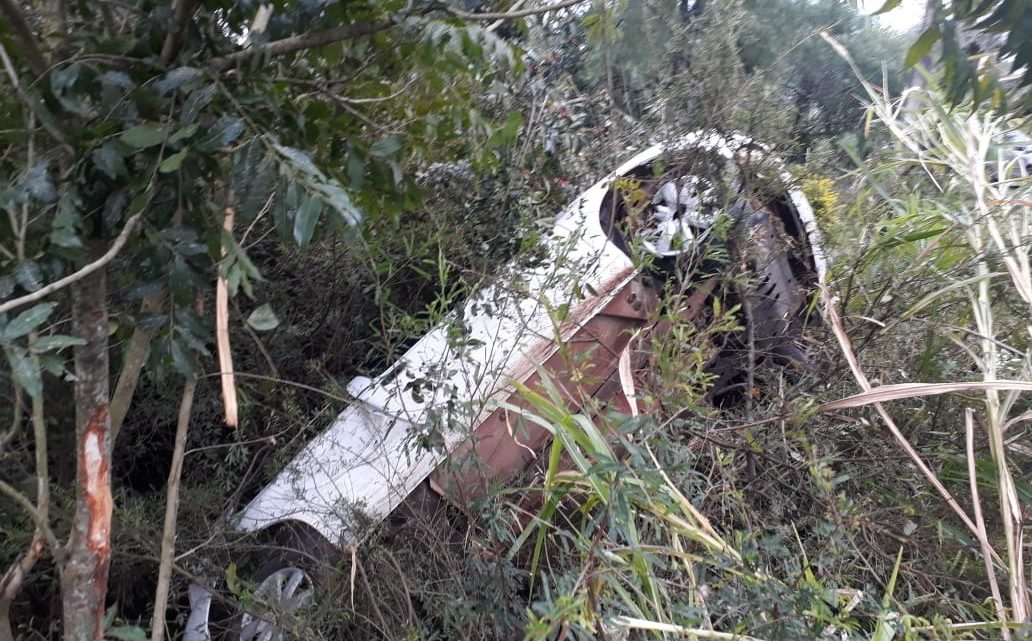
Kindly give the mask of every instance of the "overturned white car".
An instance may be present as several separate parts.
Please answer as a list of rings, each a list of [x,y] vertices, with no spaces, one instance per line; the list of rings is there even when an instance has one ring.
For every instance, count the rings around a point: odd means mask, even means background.
[[[534,386],[543,372],[565,382],[566,401],[578,408],[590,397],[627,411],[636,400],[626,396],[617,371],[635,336],[647,331],[662,289],[653,284],[710,243],[735,233],[749,249],[738,254],[755,276],[749,297],[755,345],[775,357],[800,362],[806,357],[796,343],[809,296],[826,275],[827,264],[812,209],[800,190],[783,186],[754,190],[756,180],[785,185],[782,171],[760,146],[744,138],[698,133],[641,152],[583,193],[557,216],[537,255],[515,261],[448,321],[422,337],[397,363],[376,378],[354,378],[347,388],[355,400],[229,523],[240,532],[277,531],[287,544],[338,551],[360,542],[370,525],[380,522],[406,502],[441,498],[458,503],[481,497],[490,484],[506,482],[529,466],[550,438],[547,430],[512,418],[500,403],[521,405],[513,383]],[[283,637],[277,620],[311,603],[316,585],[302,562],[279,552],[252,576],[254,605],[230,618],[229,631],[214,626],[211,586],[196,584],[190,587],[191,612],[184,639],[198,641],[227,634],[232,638],[270,640]],[[732,391],[744,367],[741,357],[719,354],[714,360],[715,395]],[[714,293],[715,274],[701,281],[681,283],[691,293],[685,314],[695,314]]]

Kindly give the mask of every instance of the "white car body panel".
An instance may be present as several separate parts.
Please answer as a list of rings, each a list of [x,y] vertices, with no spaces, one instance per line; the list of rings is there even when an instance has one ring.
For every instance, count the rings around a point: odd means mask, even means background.
[[[513,263],[494,285],[487,287],[465,304],[462,321],[475,345],[462,350],[449,342],[449,325],[439,326],[421,338],[388,372],[375,379],[355,378],[347,388],[357,398],[236,516],[234,526],[241,531],[257,531],[279,522],[300,521],[312,527],[330,542],[342,547],[358,542],[363,532],[354,522],[354,506],[375,523],[387,517],[469,434],[469,429],[491,413],[494,404],[513,392],[513,381],[523,381],[589,318],[598,313],[637,272],[629,258],[608,240],[599,220],[600,208],[613,180],[667,152],[699,146],[730,159],[741,144],[755,144],[745,138],[695,133],[668,145],[655,145],[638,154],[580,196],[557,217],[552,236],[544,242],[548,256],[532,269]],[[788,193],[810,238],[820,282],[824,282],[828,268],[811,207],[800,191],[793,189]],[[433,450],[413,446],[412,432],[436,417],[451,418],[452,426],[439,428],[444,440]],[[552,311],[569,304],[568,321],[556,333]],[[435,377],[437,388],[414,392],[412,385],[427,374]],[[578,300],[572,295],[576,284],[585,292],[599,292]]]

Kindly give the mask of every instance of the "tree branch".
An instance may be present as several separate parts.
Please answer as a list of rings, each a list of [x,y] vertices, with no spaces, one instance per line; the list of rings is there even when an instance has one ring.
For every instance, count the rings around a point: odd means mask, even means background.
[[[318,31],[310,32],[274,41],[258,46],[252,46],[237,52],[214,59],[209,63],[209,67],[217,71],[222,71],[242,64],[257,56],[273,57],[292,53],[376,33],[391,28],[394,24],[388,21],[355,23]]]
[[[216,71],[221,71],[244,64],[257,56],[279,56],[319,47],[350,39],[373,34],[389,29],[396,24],[391,21],[379,21],[375,22],[362,22],[301,34],[267,43],[259,46],[252,46],[237,52],[210,60],[209,67]],[[545,7],[498,13],[469,13],[445,5],[444,10],[451,15],[465,20],[490,21],[514,19],[549,12],[584,3],[588,0],[561,0]]]
[[[542,7],[527,9],[505,12],[496,12],[474,13],[464,11],[448,6],[444,8],[446,12],[454,16],[465,20],[488,21],[517,19],[533,15],[542,14],[580,4],[587,2],[589,0],[561,0]]]
[[[12,413],[12,421],[10,429],[0,437],[0,455],[2,455],[7,445],[13,441],[19,433],[21,424],[23,407],[22,394],[22,388],[17,382],[12,373],[12,379],[10,384],[13,390],[14,399]]]
[[[176,0],[173,12],[172,26],[166,35],[160,55],[162,65],[168,65],[172,63],[181,50],[183,38],[196,4],[196,0]]]
[[[49,66],[40,50],[32,33],[19,8],[14,4],[13,0],[0,0],[0,11],[6,18],[11,30],[20,43],[28,65],[37,76],[42,77],[47,73]]]
[[[56,551],[60,549],[57,539],[46,520],[32,503],[30,499],[13,487],[4,481],[0,479],[0,493],[5,494],[21,507],[29,514],[37,528],[42,532],[51,550]]]
[[[138,213],[130,218],[126,223],[122,231],[105,254],[83,268],[32,293],[0,304],[0,313],[4,313],[17,307],[38,301],[53,293],[78,281],[104,266],[116,256],[125,244],[130,234],[141,214]]]

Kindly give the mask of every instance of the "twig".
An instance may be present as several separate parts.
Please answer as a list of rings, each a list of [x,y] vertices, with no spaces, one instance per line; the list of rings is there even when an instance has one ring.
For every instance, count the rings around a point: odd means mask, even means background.
[[[288,385],[320,394],[338,402],[350,403],[357,399],[339,396],[316,387],[294,381],[268,376],[242,372],[235,372],[235,376],[245,378],[268,381]],[[214,373],[209,376],[219,376],[219,373]]]
[[[11,383],[13,390],[14,399],[13,403],[11,427],[0,438],[0,454],[3,454],[6,446],[14,440],[20,432],[20,428],[22,420],[23,401],[22,398],[22,388],[17,383],[12,374],[12,379]]]
[[[473,13],[460,10],[450,6],[445,7],[445,11],[452,15],[466,20],[487,21],[505,20],[516,19],[534,15],[546,13],[573,6],[587,2],[589,0],[562,0],[542,7],[505,12],[495,12]]]
[[[126,223],[122,231],[105,254],[81,269],[36,291],[21,297],[0,304],[0,313],[4,313],[20,306],[35,302],[82,279],[103,267],[115,257],[126,243],[130,234],[142,214],[138,213],[131,217]]]
[[[345,40],[378,33],[394,26],[392,22],[361,22],[303,34],[270,42],[259,46],[252,46],[237,52],[214,59],[209,63],[209,67],[216,71],[222,71],[242,64],[257,56],[268,57],[280,56]]]
[[[357,564],[359,574],[361,578],[364,589],[369,599],[377,618],[379,621],[384,635],[388,634],[390,629],[387,625],[386,621],[378,604],[378,600],[372,592],[366,573],[361,563],[357,563],[357,557],[353,555],[353,562]]]
[[[32,398],[31,417],[34,442],[37,489],[37,511],[46,526],[49,522],[50,495],[47,438],[44,411],[44,398],[42,394]],[[61,559],[63,551],[55,545],[56,541],[52,532],[47,536],[46,528],[40,528],[37,533],[46,538],[51,545],[51,552],[56,558]],[[32,353],[31,358],[34,367],[39,367],[39,355]],[[32,332],[29,336],[30,344],[36,342],[37,332]]]

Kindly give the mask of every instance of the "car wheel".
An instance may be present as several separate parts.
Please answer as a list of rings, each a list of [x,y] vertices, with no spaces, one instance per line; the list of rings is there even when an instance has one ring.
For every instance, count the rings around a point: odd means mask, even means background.
[[[334,567],[340,556],[339,550],[311,528],[299,523],[286,523],[259,535],[257,548],[243,554],[239,565],[242,590],[231,585],[233,592],[248,595],[239,600],[217,596],[217,592],[203,584],[212,585],[218,582],[200,582],[190,585],[190,614],[183,641],[278,641],[288,638],[299,623],[310,619],[318,603],[318,595],[327,591],[337,577]]]
[[[316,605],[316,584],[305,564],[295,559],[284,558],[270,561],[256,573],[251,602],[236,620],[231,638],[241,641],[283,641],[293,626],[301,619],[304,612]]]

